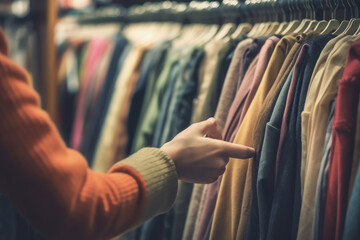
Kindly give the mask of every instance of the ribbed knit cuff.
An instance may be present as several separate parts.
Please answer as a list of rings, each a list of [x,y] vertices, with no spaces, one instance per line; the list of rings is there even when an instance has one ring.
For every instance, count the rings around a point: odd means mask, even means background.
[[[120,164],[126,164],[135,168],[145,179],[148,191],[148,195],[146,205],[143,213],[140,218],[138,223],[141,223],[154,216],[168,211],[172,206],[176,198],[178,185],[178,177],[174,162],[172,160],[165,152],[157,148],[143,148],[134,154],[119,163]]]

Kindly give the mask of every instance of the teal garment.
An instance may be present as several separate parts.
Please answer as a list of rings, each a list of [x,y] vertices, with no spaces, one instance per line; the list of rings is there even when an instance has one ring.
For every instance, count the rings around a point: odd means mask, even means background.
[[[145,107],[143,107],[144,110],[140,125],[138,125],[138,130],[135,137],[135,141],[133,147],[133,153],[144,147],[151,146],[155,132],[155,129],[157,122],[160,110],[161,104],[163,100],[164,93],[167,86],[170,73],[173,65],[178,59],[180,55],[180,49],[170,49],[166,58],[164,66],[159,77],[156,81],[152,94],[148,94],[152,96],[146,96],[144,101],[150,103]]]
[[[285,108],[288,93],[294,69],[292,69],[280,91],[278,96],[274,103],[272,111],[266,124],[264,135],[259,156],[256,157],[259,163],[258,167],[256,184],[259,213],[260,239],[267,239],[269,233],[268,228],[271,224],[272,208],[272,201],[274,190],[274,173],[277,150],[280,137],[280,133],[282,118]],[[254,168],[255,173],[256,175],[256,168]]]

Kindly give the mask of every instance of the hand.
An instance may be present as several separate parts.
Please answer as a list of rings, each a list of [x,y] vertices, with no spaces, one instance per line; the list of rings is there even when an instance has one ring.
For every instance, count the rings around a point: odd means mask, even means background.
[[[221,140],[222,136],[214,118],[211,118],[205,121],[193,124],[183,131],[178,134],[175,138],[161,147],[174,161],[180,180],[195,183],[210,183],[216,181],[219,176],[223,174],[230,157],[244,159],[252,157],[255,153],[253,148],[227,142]]]

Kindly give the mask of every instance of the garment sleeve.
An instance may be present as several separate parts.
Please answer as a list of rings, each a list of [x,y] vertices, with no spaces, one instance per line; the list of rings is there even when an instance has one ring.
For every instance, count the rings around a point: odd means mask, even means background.
[[[66,147],[55,126],[47,115],[40,107],[40,100],[37,94],[29,86],[27,73],[8,58],[6,42],[0,30],[0,166],[0,189],[30,223],[43,235],[48,239],[105,239],[118,235],[136,224],[154,215],[167,211],[172,205],[177,193],[177,174],[173,161],[161,150],[153,148],[145,148],[117,164],[106,174],[97,173],[88,168],[87,162],[81,154]]]

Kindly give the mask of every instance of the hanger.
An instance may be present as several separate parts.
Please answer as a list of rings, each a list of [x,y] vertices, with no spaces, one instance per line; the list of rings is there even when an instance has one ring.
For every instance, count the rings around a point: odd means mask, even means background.
[[[255,24],[254,24],[252,28],[248,33],[247,35],[251,37],[255,35],[255,34],[258,30],[258,29],[262,23],[257,23]]]
[[[285,12],[281,6],[281,4],[280,3],[278,7],[275,0],[272,5],[274,13],[274,16],[276,16],[275,21],[278,22],[279,24],[277,28],[276,30],[275,28],[274,34],[279,34],[287,28],[288,24],[288,23],[285,18]],[[279,16],[282,16],[280,15],[284,16],[281,23],[279,23],[279,19]]]
[[[343,33],[340,35],[354,35],[357,31],[357,30],[359,27],[360,23],[360,19],[358,18],[351,18],[349,23],[347,27]]]
[[[355,33],[357,29],[357,26],[355,26],[356,22],[354,21],[356,20],[353,16],[351,6],[349,2],[349,1],[344,2],[344,0],[342,2],[342,3],[344,7],[344,17],[347,21],[349,18],[349,22],[346,28],[340,35],[351,35]]]
[[[305,19],[302,20],[300,24],[294,31],[294,33],[302,33],[306,30],[309,25],[311,21],[312,20],[308,18],[310,17],[311,19],[311,11],[310,6],[306,0],[304,5],[306,14]]]
[[[348,35],[358,35],[360,30],[358,29],[360,29],[359,8],[360,3],[357,1],[351,0],[347,2],[351,7],[351,14],[353,18],[352,26],[348,26],[348,28],[344,31],[348,30]],[[356,28],[355,32],[351,31]],[[351,25],[350,23],[349,25]]]
[[[236,25],[233,23],[226,23],[222,25],[218,32],[214,37],[214,39],[218,40],[223,39],[230,36],[235,30],[236,29]]]
[[[303,19],[300,24],[293,32],[296,33],[303,33],[307,28],[311,22],[311,20],[309,19]]]
[[[290,23],[283,21],[285,22],[281,22],[276,30],[274,34],[280,34],[286,29],[289,24]]]
[[[300,13],[300,9],[296,3],[297,3],[296,0],[294,5],[292,4],[289,5],[290,18],[289,19],[290,21],[287,26],[281,33],[283,35],[287,35],[293,33],[300,25],[300,21],[296,19],[295,20],[295,16],[294,12],[296,12],[296,11]],[[284,6],[282,4],[281,9],[283,10],[284,16],[286,15],[285,12]],[[295,9],[291,7],[294,6],[295,8]]]
[[[268,21],[270,21],[269,27],[268,30],[263,33],[264,36],[267,36],[275,33],[278,29],[280,24],[278,21],[277,13],[274,6],[273,2],[269,1],[263,3],[263,8],[266,13],[266,14],[268,17]]]
[[[356,4],[356,12],[358,18],[360,14],[359,10],[360,8],[360,3],[358,2],[354,4]],[[354,35],[355,35],[359,36],[360,34],[360,24],[357,30]]]
[[[269,6],[271,9],[271,14],[273,22],[272,26],[271,27],[267,33],[267,35],[275,34],[278,30],[279,29],[281,24],[286,23],[287,22],[279,23],[279,20],[278,15],[275,8],[275,2],[268,2]]]
[[[349,21],[347,20],[343,20],[338,27],[333,33],[335,35],[340,35],[344,33],[348,26],[349,25]]]
[[[231,35],[231,38],[234,39],[238,39],[242,36],[248,33],[252,30],[252,25],[248,23],[241,23],[243,24],[239,24],[237,28],[235,30]]]
[[[318,24],[318,21],[316,20],[311,20],[306,29],[305,27],[305,30],[299,32],[307,33],[315,29],[315,28]]]
[[[338,20],[334,19],[330,19],[326,26],[321,30],[319,30],[319,32],[315,30],[316,32],[320,33],[320,35],[330,34],[328,33],[330,33],[338,28],[340,24]]]
[[[328,24],[328,21],[324,20],[325,18],[325,6],[323,4],[322,0],[320,0],[320,5],[322,10],[323,9],[322,13],[322,17],[320,18],[323,20],[318,21],[316,25],[313,29],[313,31],[317,33],[321,33],[325,28]]]
[[[235,17],[236,21],[238,24],[235,30],[231,35],[231,38],[234,39],[238,39],[242,37],[244,35],[248,33],[252,30],[252,26],[251,24],[247,22],[249,18],[248,10],[247,12],[244,8],[247,6],[242,2],[240,2],[236,0],[237,1],[231,2],[229,4],[233,3],[232,4],[232,8],[233,14]],[[224,0],[223,3],[224,5]]]
[[[311,19],[313,19],[309,24],[307,28],[302,32],[307,33],[309,33],[307,32],[313,31],[318,27],[319,23],[319,21],[315,20],[316,18],[316,9],[314,5],[312,4],[313,2],[309,0],[309,2],[308,0],[309,6],[311,10]],[[327,23],[326,20],[325,22]],[[321,4],[321,1],[320,2]]]
[[[326,0],[326,4],[327,6],[331,11],[332,19],[330,19],[328,23],[325,27],[320,33],[322,35],[328,34],[338,29],[340,24],[338,20],[336,18],[336,11],[338,7],[338,1],[336,1],[335,6],[331,6],[330,4],[330,0]]]

